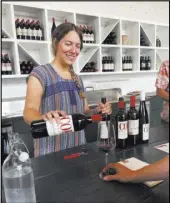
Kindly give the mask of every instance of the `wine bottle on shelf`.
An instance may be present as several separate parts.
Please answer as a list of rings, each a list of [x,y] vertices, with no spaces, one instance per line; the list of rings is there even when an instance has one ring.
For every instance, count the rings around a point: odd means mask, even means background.
[[[145,70],[146,66],[145,60],[143,56],[141,56],[140,61],[140,68],[141,72],[143,70]]]
[[[90,41],[89,37],[90,35],[87,28],[85,27],[87,26],[83,26],[85,35],[85,43],[89,43],[89,39]]]
[[[55,18],[52,18],[52,23],[51,32],[51,36],[53,36],[53,34],[52,34],[56,27],[55,20]]]
[[[139,114],[139,133],[140,143],[148,143],[149,139],[149,119],[148,112],[146,106],[145,97],[145,93],[146,92],[142,91],[140,93],[140,99]]]
[[[37,21],[35,25],[35,30],[36,28],[37,32],[36,40],[43,40],[43,38],[42,29],[40,25],[40,21]]]
[[[25,29],[27,30],[26,35],[26,39],[29,40],[31,39],[31,34],[32,30],[30,28],[30,21],[28,19],[25,24]]]
[[[1,69],[1,74],[4,75],[6,74],[6,65],[5,61],[3,57],[3,54],[1,54],[1,66],[2,64]]]
[[[30,27],[32,31],[31,35],[32,33],[31,39],[34,40],[36,39],[37,33],[36,29],[35,28],[35,21],[33,19],[30,24]]]
[[[63,133],[79,131],[84,129],[87,125],[93,122],[98,122],[103,120],[104,119],[101,114],[94,115],[90,116],[87,116],[83,114],[78,113],[74,113],[76,114],[69,115],[65,117],[60,117],[60,124],[58,124],[53,118],[53,122],[41,120],[32,121],[31,124],[31,132],[34,139],[39,138],[51,136],[59,135]]]
[[[92,27],[90,27],[91,40],[91,43],[94,43],[95,41],[94,33]]]
[[[156,47],[161,47],[161,42],[159,38],[157,36],[156,38]]]
[[[122,57],[122,69],[124,72],[125,68],[125,57],[126,56]]]
[[[86,33],[83,26],[81,25],[79,26],[82,32],[83,38],[83,43],[86,43]]]
[[[149,55],[148,58],[146,62],[146,70],[151,70],[151,61]]]
[[[114,60],[111,56],[111,71],[115,71],[115,67]]]
[[[88,37],[89,41],[88,39],[89,43],[92,43],[92,39],[90,27],[88,26],[87,25]]]
[[[125,55],[124,57],[123,70],[123,71],[127,71],[128,67],[128,56],[127,59]]]
[[[102,72],[105,72],[105,57],[102,57]]]
[[[21,34],[21,39],[26,39],[27,34],[27,30],[25,26],[25,21],[23,18],[20,23],[21,31],[22,36]]]
[[[19,19],[16,19],[15,23],[16,31],[17,39],[21,39],[22,33],[21,28],[20,24],[21,25],[19,21]]]
[[[126,148],[127,146],[128,133],[127,126],[128,121],[127,120],[127,115],[125,111],[125,104],[123,100],[121,98],[118,104],[118,107],[119,109],[115,117],[116,123],[116,134],[117,146],[115,147],[122,149]]]
[[[6,69],[6,74],[8,75],[12,75],[12,71],[11,60],[9,59],[9,55],[7,54],[5,54],[4,57]]]
[[[20,68],[21,74],[26,74],[27,65],[25,61],[22,61],[20,64]]]
[[[129,60],[129,70],[132,71],[133,70],[133,66],[132,57],[130,55]]]
[[[131,96],[130,99],[130,108],[127,115],[128,115],[128,144],[132,146],[139,144],[139,115],[135,105],[136,105],[136,98],[135,96]]]

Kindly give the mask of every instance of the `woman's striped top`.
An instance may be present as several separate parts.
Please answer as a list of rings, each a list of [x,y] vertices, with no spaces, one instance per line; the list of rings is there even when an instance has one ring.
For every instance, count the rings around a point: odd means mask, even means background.
[[[63,79],[56,71],[51,64],[48,64],[35,67],[28,77],[35,76],[40,82],[43,88],[43,96],[42,96],[40,113],[43,115],[50,111],[61,110],[67,112],[67,114],[80,113],[84,113],[85,109],[85,104],[84,99],[80,99],[77,88],[74,81],[67,79]],[[47,137],[38,139],[34,139],[34,153],[35,157],[49,153],[66,149],[67,148],[71,148],[80,145],[85,144],[85,137],[84,130],[72,133],[68,133],[57,136]],[[82,87],[83,92],[84,91],[84,87],[81,79],[78,75],[77,77]]]

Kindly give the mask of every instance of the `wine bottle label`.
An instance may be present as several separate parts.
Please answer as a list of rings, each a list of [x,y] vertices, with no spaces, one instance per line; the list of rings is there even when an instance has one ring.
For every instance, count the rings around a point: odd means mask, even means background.
[[[28,36],[32,36],[32,30],[30,28],[27,30],[27,34]]]
[[[85,41],[89,41],[88,36],[88,34],[85,34]]]
[[[60,134],[68,132],[74,132],[74,129],[72,117],[70,114],[69,116],[65,117],[60,117],[60,123],[57,123],[54,118],[52,122],[48,121],[46,121],[46,126],[49,137],[50,136],[60,135]]]
[[[94,34],[91,34],[91,39],[94,44]]]
[[[86,34],[83,34],[83,41],[86,41]]]
[[[151,63],[149,61],[148,63],[148,67],[150,68],[151,67]]]
[[[87,34],[88,36],[88,41],[91,41],[91,34]]]
[[[139,119],[137,120],[129,120],[128,123],[128,134],[131,135],[138,135],[139,133]]]
[[[37,30],[34,29],[32,32],[34,37],[38,36],[37,35]]]
[[[37,32],[38,32],[38,35],[41,39],[42,35],[42,30],[39,29]]]
[[[2,71],[6,71],[6,64],[4,63],[2,63]]]
[[[115,70],[115,66],[113,62],[112,65],[112,70]]]
[[[123,62],[122,67],[123,71],[125,68],[125,64]]]
[[[25,28],[23,29],[22,30],[22,35],[27,36],[27,29]]]
[[[108,139],[108,128],[106,122],[107,121],[100,121],[100,138],[103,139]]]
[[[118,122],[118,139],[126,139],[128,137],[127,122],[128,121],[123,121],[125,122]]]
[[[7,63],[6,66],[6,71],[12,71],[12,68],[10,63]]]
[[[143,68],[145,68],[145,63],[142,63],[141,66]]]
[[[148,140],[149,138],[149,124],[143,124],[143,129],[142,127],[143,131],[143,138],[141,139],[145,140]]]
[[[20,27],[19,27],[16,29],[17,35],[22,35],[22,32]]]

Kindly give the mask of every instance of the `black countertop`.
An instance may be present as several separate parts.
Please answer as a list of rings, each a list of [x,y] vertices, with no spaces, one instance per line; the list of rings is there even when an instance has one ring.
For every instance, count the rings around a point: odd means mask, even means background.
[[[69,149],[57,153],[53,153],[36,158],[32,158],[32,164],[34,172],[37,203],[54,203],[79,202],[89,203],[93,202],[104,203],[140,203],[144,202],[149,203],[153,202],[168,203],[169,201],[169,180],[166,180],[152,188],[150,188],[141,183],[131,183],[107,182],[100,180],[98,174],[104,166],[104,158],[105,154],[98,151],[95,143],[88,143],[87,146],[88,152],[88,156],[81,156],[74,159],[64,160],[63,156],[81,151],[81,147]],[[166,156],[168,154],[153,147],[163,143],[169,142],[169,126],[167,125],[150,129],[150,139],[149,144],[138,145],[137,147],[124,150],[117,149],[109,153],[109,162],[113,162],[132,157],[135,157],[148,163],[152,163]],[[4,192],[2,198],[4,201]]]

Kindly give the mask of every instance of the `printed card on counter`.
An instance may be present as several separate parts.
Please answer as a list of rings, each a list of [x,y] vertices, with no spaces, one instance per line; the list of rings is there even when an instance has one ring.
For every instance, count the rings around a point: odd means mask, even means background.
[[[166,144],[162,144],[154,147],[155,148],[163,151],[167,153],[169,153],[169,143],[164,143]]]
[[[149,165],[149,164],[138,159],[134,157],[131,157],[131,158],[118,162],[123,165],[129,169],[133,171],[135,171],[148,165]],[[157,181],[147,181],[143,182],[144,184],[150,187],[152,187],[158,184],[164,180],[159,180]]]

